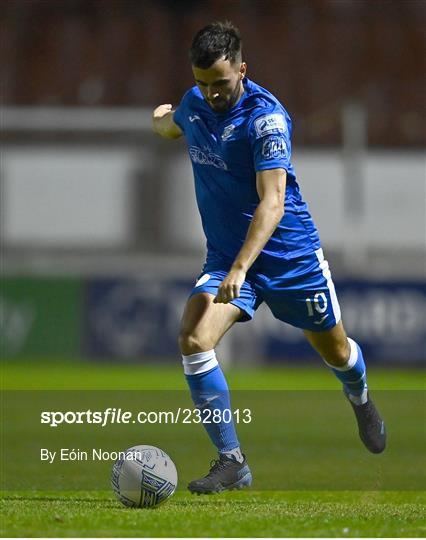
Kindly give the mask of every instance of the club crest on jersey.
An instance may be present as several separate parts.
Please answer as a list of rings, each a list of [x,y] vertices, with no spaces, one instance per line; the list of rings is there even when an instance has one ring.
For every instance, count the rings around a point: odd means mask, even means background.
[[[270,114],[261,117],[255,120],[254,124],[256,132],[257,138],[262,137],[271,133],[285,133],[286,129],[286,125],[285,120],[282,114]]]
[[[232,136],[236,126],[233,124],[231,124],[225,127],[221,136],[222,141],[226,141],[227,140]]]
[[[266,138],[263,143],[262,148],[262,156],[266,159],[274,159],[281,158],[285,157],[288,152],[286,143],[285,138],[281,136],[271,135]]]

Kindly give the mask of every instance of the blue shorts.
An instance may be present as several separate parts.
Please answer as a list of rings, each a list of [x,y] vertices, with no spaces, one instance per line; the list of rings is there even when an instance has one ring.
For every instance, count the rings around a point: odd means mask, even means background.
[[[264,302],[268,305],[275,318],[299,328],[314,331],[323,331],[334,327],[341,318],[340,309],[328,264],[324,257],[322,249],[318,249],[314,253],[287,261],[283,260],[272,272],[263,273],[251,268],[247,274],[246,279],[241,288],[239,297],[230,302],[242,310],[241,322],[252,319],[257,308]],[[214,257],[214,261],[207,262],[192,291],[190,296],[204,292],[209,293],[215,296],[219,286],[228,273],[231,262],[223,260],[222,266],[218,257]]]

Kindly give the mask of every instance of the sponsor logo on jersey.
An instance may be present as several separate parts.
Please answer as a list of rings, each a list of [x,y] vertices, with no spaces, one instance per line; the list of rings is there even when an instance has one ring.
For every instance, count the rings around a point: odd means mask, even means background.
[[[262,147],[262,156],[266,159],[271,159],[284,158],[288,153],[286,142],[284,137],[271,135],[264,140]]]
[[[228,170],[227,165],[220,155],[214,153],[208,149],[202,149],[196,146],[189,147],[189,152],[192,162],[202,165],[209,165],[213,166],[222,170]]]
[[[195,115],[190,115],[188,118],[191,123],[197,120],[201,120],[201,119],[198,114],[193,114]]]
[[[256,132],[257,138],[262,137],[271,133],[286,133],[286,123],[283,114],[269,114],[261,117],[255,120],[254,124]]]
[[[225,127],[221,136],[222,141],[226,141],[227,140],[232,136],[236,126],[233,124],[231,124]]]

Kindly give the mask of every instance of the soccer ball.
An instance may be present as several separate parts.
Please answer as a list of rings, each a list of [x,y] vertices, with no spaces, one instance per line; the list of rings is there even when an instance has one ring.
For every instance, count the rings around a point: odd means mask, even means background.
[[[175,491],[177,484],[177,471],[173,462],[167,454],[160,449],[152,446],[138,445],[119,453],[119,457],[113,466],[111,480],[112,488],[120,502],[129,507],[154,507],[166,501]]]

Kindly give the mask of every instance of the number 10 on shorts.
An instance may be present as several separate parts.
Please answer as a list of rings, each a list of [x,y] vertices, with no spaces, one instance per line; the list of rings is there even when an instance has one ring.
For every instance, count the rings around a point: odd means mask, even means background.
[[[326,312],[328,305],[327,298],[324,292],[318,292],[312,297],[305,298],[308,314],[310,316],[314,316],[315,312],[319,314],[322,314]]]

